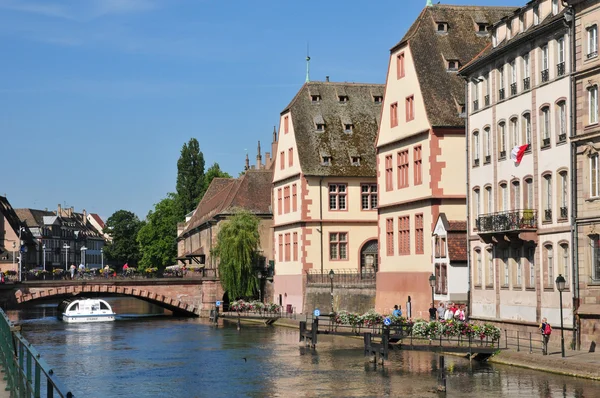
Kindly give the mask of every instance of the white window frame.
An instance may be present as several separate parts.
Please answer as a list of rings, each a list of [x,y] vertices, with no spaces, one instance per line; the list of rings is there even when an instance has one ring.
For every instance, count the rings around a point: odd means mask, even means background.
[[[550,138],[550,108],[545,106],[542,110],[542,117],[543,121],[541,126],[543,130],[542,131],[542,139],[546,139]]]
[[[570,256],[569,247],[567,243],[563,243],[558,246],[561,248],[562,254],[563,276],[567,282],[566,286],[567,286],[568,289],[568,283],[570,275],[569,264]]]
[[[591,274],[592,280],[596,281],[600,280],[600,235],[590,235],[591,255],[591,262],[590,260],[591,268]]]
[[[542,70],[548,70],[549,68],[549,58],[548,45],[546,44],[541,48],[542,54]]]
[[[589,125],[598,123],[598,85],[594,85],[588,88],[588,101]]]
[[[586,29],[587,33],[587,57],[590,58],[597,56],[598,48],[598,29],[596,23]]]
[[[536,4],[533,8],[533,21],[535,26],[536,26],[540,23],[539,6],[537,5]]]
[[[553,15],[557,15],[558,13],[558,0],[552,0],[552,13]]]
[[[511,138],[511,148],[519,144],[520,139],[519,138],[518,119],[519,118],[515,117],[509,120],[510,124],[511,132],[510,130]]]
[[[491,149],[491,131],[489,127],[488,127],[484,129],[484,146],[485,144],[484,150],[485,157],[490,156]]]
[[[530,53],[527,53],[523,55],[524,74],[524,79],[530,77],[529,55],[529,54]]]
[[[523,121],[524,119],[525,127],[524,125],[525,131],[525,138],[526,144],[531,144],[531,113],[527,113],[522,116]]]
[[[600,154],[596,153],[589,156],[590,166],[590,198],[596,198],[600,196],[600,176],[599,171],[600,173],[599,166],[599,155]]]
[[[547,275],[548,279],[547,282],[547,286],[553,287],[555,282],[554,279],[554,258],[553,247],[552,245],[548,245],[544,247],[546,252],[547,258]]]
[[[565,62],[565,45],[564,37],[560,37],[557,41],[557,48],[558,64],[563,63]],[[565,63],[565,67],[566,67],[566,63]]]
[[[473,147],[474,160],[476,160],[480,159],[480,145],[479,132],[477,131],[473,133],[473,141],[474,149]]]
[[[565,134],[566,136],[566,103],[563,101],[558,104],[559,112],[559,135]]]
[[[535,287],[535,248],[531,247],[526,250],[528,251],[527,255],[529,266],[529,287]]]
[[[511,84],[517,82],[517,75],[516,62],[517,61],[513,60],[510,62],[511,72]]]

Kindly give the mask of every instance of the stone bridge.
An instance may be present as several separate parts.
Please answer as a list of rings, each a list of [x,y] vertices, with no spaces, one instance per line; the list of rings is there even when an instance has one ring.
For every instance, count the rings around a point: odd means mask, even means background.
[[[151,303],[172,311],[175,315],[194,316],[206,316],[209,310],[213,307],[216,300],[221,300],[224,294],[218,279],[159,278],[155,279],[82,280],[40,281],[29,281],[1,286],[0,294],[4,305],[8,306],[49,299],[59,299],[74,296],[123,296],[134,297]]]

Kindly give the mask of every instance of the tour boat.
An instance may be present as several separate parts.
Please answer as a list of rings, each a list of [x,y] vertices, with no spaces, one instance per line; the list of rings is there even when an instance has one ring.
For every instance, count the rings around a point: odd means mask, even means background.
[[[115,321],[115,314],[109,304],[105,301],[100,299],[80,298],[69,298],[61,302],[58,307],[57,317],[67,323],[100,322]]]

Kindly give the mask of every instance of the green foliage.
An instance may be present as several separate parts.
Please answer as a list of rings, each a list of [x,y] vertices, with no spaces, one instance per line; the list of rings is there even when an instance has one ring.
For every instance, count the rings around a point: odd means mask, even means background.
[[[137,241],[140,247],[141,259],[139,265],[140,270],[155,267],[163,269],[167,266],[175,264],[175,260],[177,253],[177,245],[176,240],[177,224],[179,220],[176,198],[174,194],[170,193],[167,197],[155,205],[154,211],[149,212],[146,219],[146,223],[139,231],[137,235]]]
[[[104,230],[112,239],[112,242],[103,247],[104,254],[108,263],[112,262],[121,265],[127,262],[130,266],[135,266],[140,258],[139,247],[136,240],[138,232],[144,224],[134,213],[124,210],[120,210],[112,214],[107,220]]]
[[[177,196],[182,216],[195,209],[201,197],[204,187],[204,177],[205,163],[203,154],[200,150],[198,141],[194,138],[191,138],[188,143],[184,144],[181,150],[181,154],[178,160],[177,165],[178,172],[176,186]]]
[[[244,210],[238,210],[221,228],[217,237],[217,244],[211,253],[219,258],[219,269],[220,279],[223,289],[228,292],[229,298],[251,297],[259,286],[254,266],[260,241],[258,229],[259,219],[253,214]]]
[[[219,164],[215,162],[206,172],[204,176],[204,181],[203,188],[201,192],[200,199],[203,197],[211,183],[214,178],[233,178],[228,173],[221,170]]]

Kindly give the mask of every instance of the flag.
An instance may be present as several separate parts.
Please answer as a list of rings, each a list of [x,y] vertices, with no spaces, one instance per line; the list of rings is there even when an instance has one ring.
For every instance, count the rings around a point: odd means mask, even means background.
[[[511,160],[513,160],[517,165],[520,163],[525,152],[528,149],[529,145],[527,144],[525,145],[518,145],[513,148],[510,155]]]

